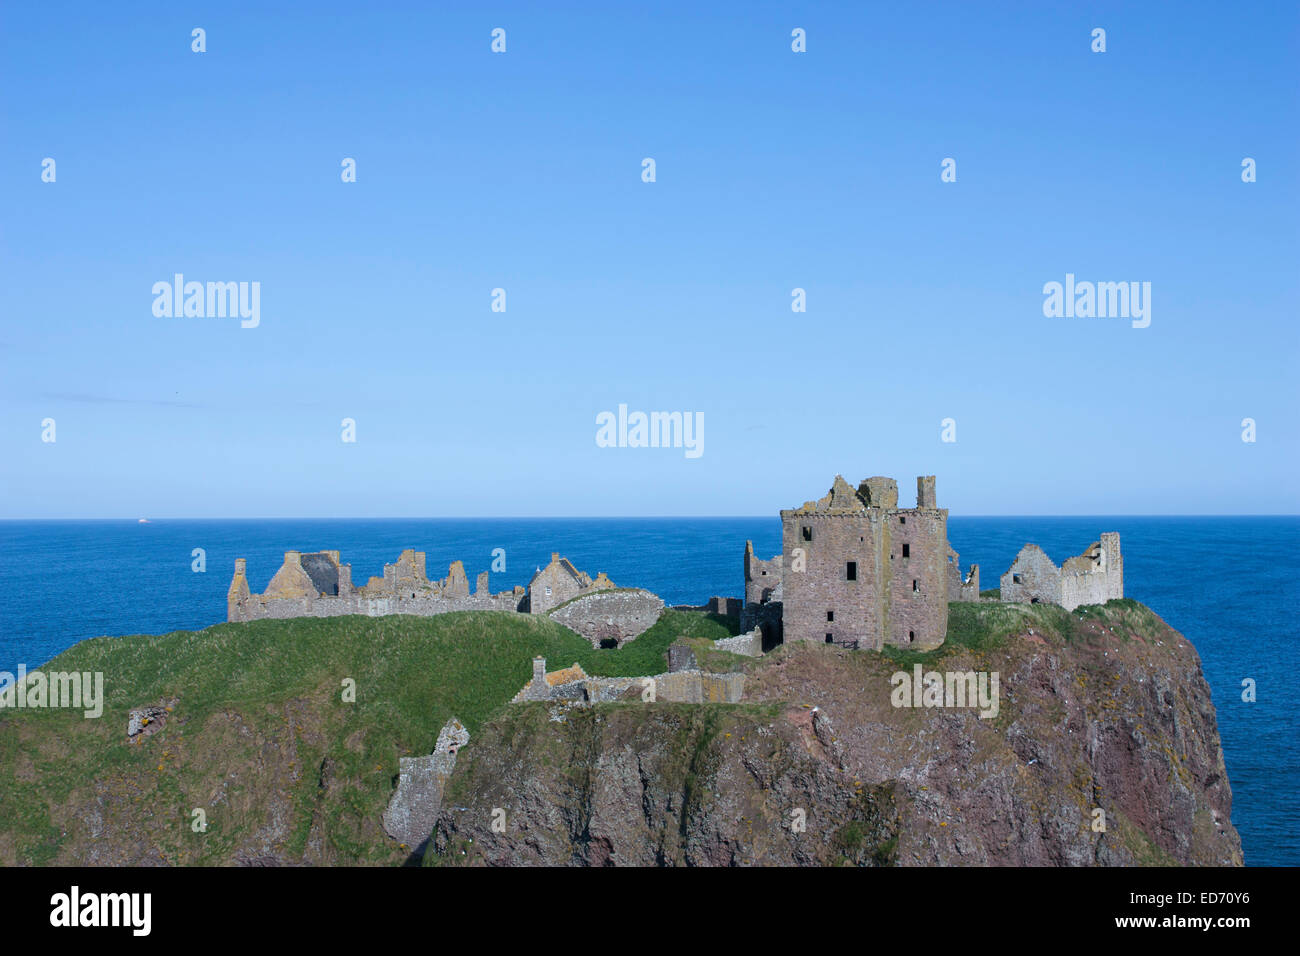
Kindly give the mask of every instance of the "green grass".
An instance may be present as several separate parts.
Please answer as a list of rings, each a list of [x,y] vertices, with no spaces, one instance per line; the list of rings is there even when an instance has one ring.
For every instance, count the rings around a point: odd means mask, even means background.
[[[578,663],[592,676],[637,676],[665,671],[667,647],[677,639],[730,637],[726,620],[696,612],[666,610],[654,626],[620,649],[600,649],[547,618],[496,612],[464,612],[428,617],[409,616],[314,618],[218,625],[203,631],[89,640],[72,647],[41,670],[103,672],[105,700],[102,718],[89,720],[70,710],[0,710],[0,830],[0,852],[20,862],[44,863],[55,858],[63,829],[80,826],[70,807],[96,802],[92,787],[109,788],[123,814],[145,805],[153,817],[165,816],[163,858],[183,862],[219,862],[244,838],[229,815],[214,812],[208,833],[196,840],[186,825],[189,812],[223,787],[230,770],[242,770],[249,786],[230,799],[271,800],[253,784],[270,747],[279,757],[295,753],[298,773],[274,784],[288,789],[292,835],[285,851],[300,852],[314,825],[325,830],[340,860],[388,862],[395,849],[374,831],[392,790],[400,756],[430,753],[440,727],[455,714],[474,736],[530,680],[534,655],[546,656],[550,670]],[[172,698],[178,702],[164,729],[140,745],[126,743],[128,710]],[[342,701],[343,680],[355,681],[356,702]],[[327,772],[335,784],[327,793],[321,778]]]
[[[41,669],[104,672],[107,720],[113,710],[123,719],[129,708],[175,695],[190,703],[190,718],[226,705],[279,701],[323,687],[336,689],[348,676],[357,682],[357,709],[364,714],[383,714],[417,738],[421,729],[436,731],[454,712],[472,732],[530,679],[533,656],[546,656],[550,670],[579,662],[590,675],[632,676],[662,672],[668,645],[683,637],[721,638],[731,635],[725,626],[703,614],[666,610],[655,625],[620,649],[595,649],[584,639],[544,617],[492,612],[463,612],[427,617],[399,615],[380,617],[312,618],[217,625],[204,631],[83,641]],[[58,713],[23,711],[37,719]]]
[[[927,664],[940,660],[962,648],[977,650],[991,650],[1001,645],[1007,637],[1038,620],[1037,606],[981,602],[950,602],[948,608],[948,627],[944,644],[931,651],[918,651],[886,645],[883,650],[884,655],[901,666],[909,667],[916,663]]]
[[[706,667],[750,667],[750,662],[709,649],[706,643],[733,634],[736,621],[716,615],[666,609],[652,629],[618,649],[594,649],[589,642],[547,618],[498,612],[466,612],[436,616],[313,618],[217,625],[204,631],[89,640],[72,647],[41,670],[103,672],[105,696],[103,717],[93,721],[71,710],[0,710],[0,864],[58,862],[60,845],[101,846],[137,863],[140,845],[168,863],[223,864],[252,838],[250,831],[278,814],[287,824],[275,851],[293,859],[313,840],[325,840],[323,859],[354,863],[399,863],[404,854],[378,829],[402,756],[430,753],[442,724],[455,714],[475,736],[530,679],[534,655],[545,656],[551,670],[578,663],[593,676],[636,676],[662,673],[668,646],[684,638],[697,646]],[[953,602],[946,645],[925,654],[887,647],[885,656],[906,668],[970,649],[991,650],[1030,626],[1050,641],[1081,640],[1102,624],[1120,637],[1166,638],[1170,631],[1151,611],[1131,600],[1067,611],[1051,605]],[[177,704],[162,730],[141,744],[128,744],[125,735],[129,709],[174,698]],[[194,807],[208,808],[210,829],[200,837],[187,825]],[[356,702],[342,701],[343,680],[355,681]]]
[[[1069,613],[1075,621],[1083,622],[1090,621],[1106,625],[1123,640],[1128,640],[1134,634],[1151,641],[1170,638],[1168,626],[1149,608],[1133,599],[1123,598],[1110,600],[1102,605],[1083,605]]]
[[[1168,632],[1157,616],[1143,605],[1130,599],[1116,599],[1101,605],[1087,605],[1068,611],[1054,604],[1029,604],[990,602],[950,602],[948,628],[944,644],[932,651],[916,651],[890,646],[883,648],[883,655],[906,668],[918,663],[929,665],[963,648],[978,651],[993,650],[1003,645],[1009,636],[1032,629],[1040,636],[1068,641],[1081,639],[1087,622],[1103,623],[1125,641],[1134,632],[1149,640]]]
[[[557,611],[574,603],[596,594],[630,593],[631,592],[645,590],[639,588],[617,587],[610,587],[586,592],[567,599],[557,604],[549,610],[544,613],[548,616],[553,614]]]

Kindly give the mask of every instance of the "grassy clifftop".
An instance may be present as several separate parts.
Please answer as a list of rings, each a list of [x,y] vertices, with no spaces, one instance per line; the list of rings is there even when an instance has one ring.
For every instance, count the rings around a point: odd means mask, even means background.
[[[488,723],[451,778],[426,865],[608,864],[663,865],[1227,865],[1242,862],[1213,707],[1194,647],[1143,605],[1122,600],[1067,611],[1054,605],[951,604],[948,640],[932,652],[863,652],[804,642],[740,663],[748,673],[742,705],[615,705],[564,714],[543,703],[514,706]],[[895,674],[910,683],[917,668],[932,673],[998,675],[997,707],[911,706],[894,700]],[[493,828],[496,813],[504,812],[504,831]]]
[[[644,635],[619,650],[594,650],[587,641],[547,619],[493,612],[466,612],[427,618],[405,616],[302,619],[218,625],[203,631],[84,641],[41,669],[104,673],[105,706],[98,720],[72,710],[0,710],[0,863],[200,863],[287,861],[397,863],[405,854],[378,827],[403,755],[428,754],[444,721],[455,714],[473,734],[531,678],[531,657],[542,654],[552,668],[579,662],[588,673],[613,676],[661,672],[667,646],[682,636],[717,638],[731,633],[718,618],[670,610]],[[147,705],[169,705],[161,730],[137,744],[127,742],[128,712]],[[206,815],[206,832],[191,829],[196,808]],[[343,701],[344,680],[355,681],[355,703]]]
[[[1068,611],[1048,605],[952,604],[948,640],[936,651],[868,653],[814,645],[780,648],[760,659],[736,658],[708,646],[731,631],[722,620],[695,612],[666,611],[655,627],[619,650],[599,650],[549,619],[493,612],[414,617],[304,619],[219,625],[204,631],[85,641],[42,670],[103,672],[106,702],[99,720],[71,710],[0,710],[0,864],[402,864],[410,855],[380,828],[402,756],[429,753],[444,721],[458,715],[473,736],[449,784],[439,836],[441,862],[1099,863],[1240,861],[1213,709],[1194,648],[1149,610],[1130,600]],[[543,704],[505,706],[531,676],[531,658],[541,653],[553,669],[577,662],[591,675],[643,675],[663,671],[667,646],[689,638],[706,668],[747,670],[746,702],[740,705],[610,704],[556,722]],[[1002,710],[990,721],[968,712],[895,709],[889,702],[890,673],[920,663],[928,669],[1000,671]],[[143,705],[168,708],[140,742],[127,741],[128,712]],[[511,826],[527,825],[528,842],[497,837],[486,827],[496,806],[509,806]],[[789,807],[802,807],[818,823],[808,839],[791,839]],[[1111,835],[1098,838],[1088,827],[1095,807],[1106,809]],[[355,682],[355,702],[344,701],[344,682]]]

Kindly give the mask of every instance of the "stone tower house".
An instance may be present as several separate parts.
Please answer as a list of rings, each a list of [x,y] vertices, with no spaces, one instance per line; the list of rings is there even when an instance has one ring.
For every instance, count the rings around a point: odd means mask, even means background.
[[[855,488],[837,475],[827,496],[796,509],[782,511],[782,628],[784,641],[805,640],[878,650],[885,644],[929,650],[942,644],[946,636],[950,582],[947,510],[937,508],[934,476],[917,477],[917,507],[899,509],[897,485],[893,478],[871,477]]]

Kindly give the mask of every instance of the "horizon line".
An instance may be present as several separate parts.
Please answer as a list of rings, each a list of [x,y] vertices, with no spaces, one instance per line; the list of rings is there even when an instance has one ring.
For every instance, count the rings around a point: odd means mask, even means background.
[[[333,516],[307,515],[269,516],[172,516],[153,518],[110,516],[93,517],[83,516],[31,517],[0,516],[0,522],[115,521],[146,523],[170,521],[407,521],[441,520],[456,521],[555,520],[601,521],[606,520],[756,519],[761,520],[780,520],[780,514],[666,514],[662,515],[487,515],[462,516],[430,515],[408,516],[379,515]],[[961,514],[948,517],[967,518],[1185,518],[1300,517],[1300,513],[1287,512],[1265,513],[1072,513],[1004,514],[982,513]]]

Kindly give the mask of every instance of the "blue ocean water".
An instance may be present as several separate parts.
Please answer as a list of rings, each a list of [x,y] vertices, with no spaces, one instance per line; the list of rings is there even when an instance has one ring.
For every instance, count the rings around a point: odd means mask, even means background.
[[[0,521],[0,670],[13,671],[20,662],[33,669],[84,638],[202,628],[225,619],[225,597],[236,557],[247,557],[250,588],[261,591],[279,567],[285,550],[339,549],[360,585],[408,546],[427,552],[430,577],[443,577],[451,560],[463,560],[470,578],[491,566],[493,549],[506,549],[506,571],[491,575],[494,592],[526,582],[557,550],[588,572],[605,571],[616,583],[649,588],[670,603],[701,603],[713,594],[741,596],[743,542],[751,538],[760,557],[780,551],[780,523],[776,517],[753,518],[618,519],[160,520],[146,524],[124,521]],[[950,518],[949,537],[963,564],[980,563],[983,587],[994,587],[1024,542],[1036,541],[1058,564],[1110,529],[1122,533],[1126,594],[1148,605],[1196,645],[1213,695],[1234,798],[1233,813],[1249,865],[1300,865],[1300,761],[1297,719],[1287,681],[1300,674],[1300,586],[1300,517],[955,517]],[[1242,680],[1256,681],[1257,702],[1242,702]],[[193,571],[195,548],[205,552],[206,571]]]

